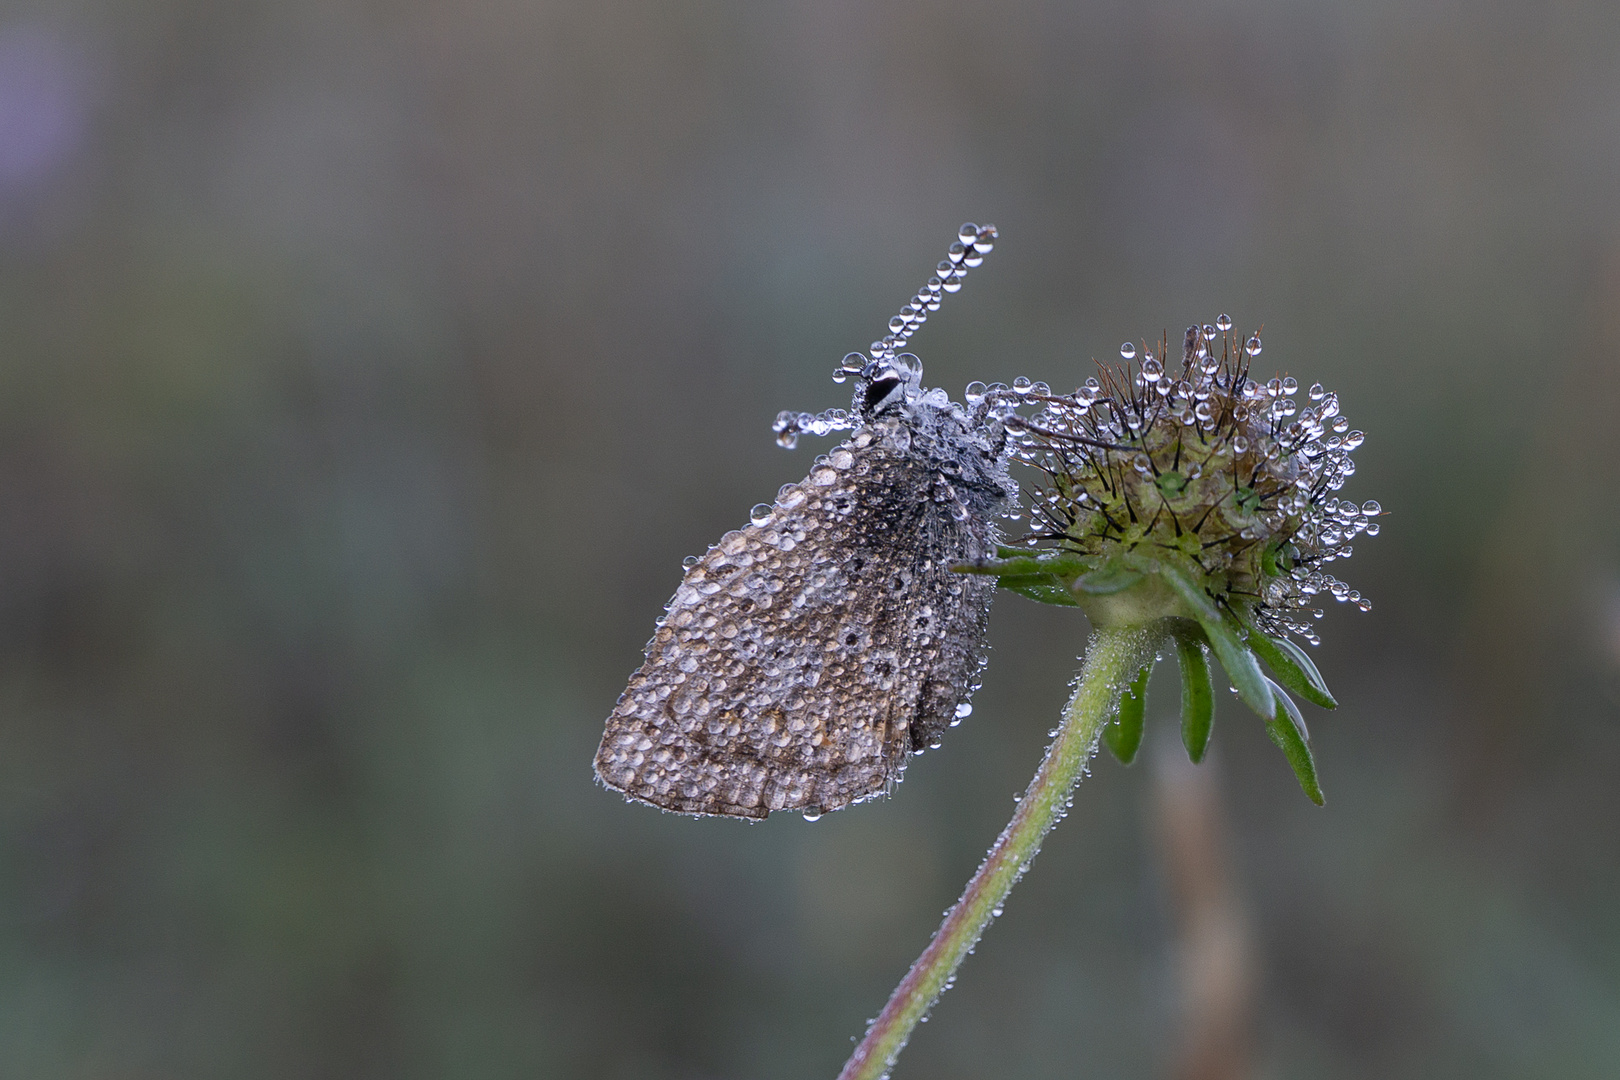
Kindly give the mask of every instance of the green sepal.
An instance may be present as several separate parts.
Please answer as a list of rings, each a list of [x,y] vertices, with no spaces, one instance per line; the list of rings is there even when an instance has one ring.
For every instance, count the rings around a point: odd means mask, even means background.
[[[1338,703],[1326,686],[1325,682],[1309,656],[1294,642],[1286,638],[1273,637],[1251,627],[1248,636],[1248,646],[1272,671],[1281,685],[1322,708],[1335,709]]]
[[[1040,602],[1063,606],[1079,606],[1065,583],[1091,568],[1093,562],[1068,553],[1030,554],[1027,550],[997,546],[997,557],[956,564],[950,568],[955,572],[998,577],[997,585]]]
[[[1121,560],[1115,559],[1096,569],[1082,575],[1074,580],[1074,588],[1091,595],[1104,596],[1119,593],[1141,582],[1145,576],[1143,572],[1125,565]]]
[[[1039,602],[1062,606],[1078,607],[1079,605],[1070,591],[1049,575],[1044,576],[1003,576],[998,579],[998,587],[1009,590]]]
[[[1268,736],[1285,754],[1303,791],[1312,802],[1320,806],[1324,804],[1325,799],[1318,780],[1313,757],[1308,744],[1308,736],[1303,717],[1298,708],[1283,690],[1273,684],[1274,696],[1277,702],[1275,714],[1267,723]]]
[[[1134,681],[1122,692],[1115,718],[1103,728],[1103,738],[1112,754],[1124,765],[1130,765],[1139,751],[1143,738],[1147,686],[1153,665],[1151,660],[1142,669]]]
[[[1095,561],[1068,553],[1031,554],[1029,551],[1001,546],[997,548],[997,557],[989,557],[952,564],[950,568],[955,572],[987,576],[1010,577],[1049,576],[1073,578],[1095,566]]]
[[[1216,655],[1244,702],[1264,719],[1272,716],[1276,709],[1269,682],[1261,672],[1253,654],[1239,636],[1236,622],[1223,612],[1197,582],[1162,556],[1152,562],[1156,570],[1177,595],[1204,631]]]
[[[1191,762],[1200,763],[1207,749],[1214,716],[1214,698],[1212,677],[1205,651],[1205,646],[1190,635],[1177,634],[1176,638],[1181,674],[1182,738]]]

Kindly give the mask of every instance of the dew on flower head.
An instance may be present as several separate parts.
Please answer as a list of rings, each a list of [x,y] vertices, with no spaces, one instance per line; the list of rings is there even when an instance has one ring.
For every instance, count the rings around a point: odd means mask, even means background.
[[[1302,408],[1299,379],[1279,376],[1263,384],[1248,377],[1244,354],[1232,355],[1228,344],[1212,353],[1205,343],[1234,327],[1229,315],[1189,329],[1185,367],[1172,370],[1150,349],[1126,341],[1119,350],[1123,360],[1140,362],[1107,371],[1062,399],[1037,392],[1046,405],[1030,425],[1010,424],[1019,434],[1017,455],[1057,482],[1037,492],[1032,534],[1016,541],[1021,548],[1056,542],[1106,560],[1120,544],[1139,544],[1140,532],[1172,549],[1194,539],[1214,599],[1226,593],[1256,597],[1255,626],[1264,632],[1316,642],[1305,607],[1309,597],[1328,593],[1361,607],[1360,597],[1322,571],[1326,564],[1350,557],[1353,538],[1377,534],[1377,522],[1354,503],[1327,496],[1343,487],[1356,468],[1349,455],[1365,439],[1338,416],[1338,398],[1314,383]],[[1261,351],[1258,333],[1242,340],[1249,359]],[[1281,544],[1289,553],[1272,561]]]

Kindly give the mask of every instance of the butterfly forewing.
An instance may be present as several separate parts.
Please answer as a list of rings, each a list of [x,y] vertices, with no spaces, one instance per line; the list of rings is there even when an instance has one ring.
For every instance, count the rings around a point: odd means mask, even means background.
[[[762,818],[775,809],[825,812],[882,792],[898,779],[909,754],[934,743],[967,698],[979,668],[993,580],[953,573],[950,565],[987,555],[995,541],[992,517],[1007,493],[999,486],[962,480],[960,461],[965,431],[957,431],[942,464],[906,420],[865,426],[795,485],[784,488],[767,520],[727,534],[687,572],[637,670],[608,721],[595,766],[601,781],[627,795],[675,812]]]

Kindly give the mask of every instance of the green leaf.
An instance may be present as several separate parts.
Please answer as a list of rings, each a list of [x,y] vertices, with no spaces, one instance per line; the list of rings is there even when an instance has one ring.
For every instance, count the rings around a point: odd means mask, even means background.
[[[1181,671],[1182,740],[1192,762],[1199,763],[1205,755],[1211,731],[1214,714],[1214,699],[1212,679],[1204,645],[1190,636],[1178,634],[1176,639]]]
[[[1165,557],[1153,560],[1158,572],[1177,594],[1202,628],[1228,676],[1236,687],[1242,700],[1262,718],[1270,718],[1275,710],[1269,682],[1261,672],[1254,656],[1240,638],[1235,621],[1225,614],[1195,580],[1180,568],[1169,564]]]
[[[1251,627],[1248,636],[1248,645],[1271,669],[1282,685],[1317,705],[1329,709],[1337,708],[1337,703],[1311,659],[1298,645],[1289,639],[1272,637]]]
[[[1318,780],[1313,757],[1308,745],[1308,736],[1303,717],[1298,708],[1283,690],[1273,684],[1274,695],[1277,702],[1275,714],[1267,723],[1268,736],[1284,752],[1304,793],[1317,805],[1324,805],[1325,799]]]
[[[1103,737],[1111,752],[1122,764],[1129,765],[1137,755],[1143,738],[1147,684],[1154,664],[1151,660],[1141,670],[1137,677],[1122,693],[1115,719],[1104,727]]]

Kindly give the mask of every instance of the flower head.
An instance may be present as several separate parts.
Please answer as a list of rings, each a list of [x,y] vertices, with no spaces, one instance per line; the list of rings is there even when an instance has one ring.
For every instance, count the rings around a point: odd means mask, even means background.
[[[1045,386],[969,387],[969,397],[1020,398],[1040,405],[1034,416],[1008,415],[1018,458],[1044,476],[1030,497],[1032,531],[976,570],[998,575],[1002,585],[1044,601],[1080,605],[1097,626],[1143,626],[1179,640],[1184,677],[1212,647],[1244,700],[1267,720],[1313,798],[1320,800],[1302,718],[1283,686],[1327,708],[1336,705],[1310,660],[1288,635],[1320,641],[1307,618],[1323,615],[1315,603],[1325,594],[1368,610],[1371,603],[1327,571],[1327,565],[1350,556],[1355,537],[1378,534],[1378,503],[1355,504],[1336,495],[1356,469],[1350,455],[1365,439],[1341,413],[1337,396],[1314,384],[1302,397],[1295,378],[1278,376],[1262,383],[1250,374],[1263,345],[1257,333],[1240,339],[1224,314],[1215,324],[1187,328],[1179,357],[1170,361],[1164,348],[1122,346],[1123,368],[1105,367],[1071,395],[1053,395]],[[1183,716],[1193,758],[1201,757],[1209,722]],[[1260,672],[1257,659],[1271,668],[1275,681]],[[1183,702],[1205,697],[1190,690]]]

